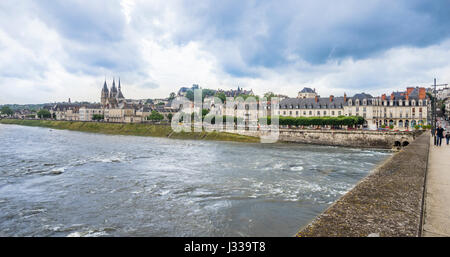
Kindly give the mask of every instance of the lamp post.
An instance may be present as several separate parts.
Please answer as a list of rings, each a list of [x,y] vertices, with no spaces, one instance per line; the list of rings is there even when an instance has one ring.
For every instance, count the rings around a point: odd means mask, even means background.
[[[432,104],[432,109],[433,113],[432,120],[432,131],[434,139],[434,144],[436,144],[436,124],[437,120],[436,122],[437,117],[436,112],[436,103],[437,99],[436,92],[437,92],[436,87],[442,86],[446,86],[449,84],[441,84],[437,85],[436,82],[436,78],[434,78],[434,86]]]

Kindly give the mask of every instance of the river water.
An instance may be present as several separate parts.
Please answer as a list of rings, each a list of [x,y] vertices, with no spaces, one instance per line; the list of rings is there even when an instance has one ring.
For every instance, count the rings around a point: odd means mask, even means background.
[[[392,154],[388,151],[293,144],[254,144],[248,143],[178,140],[162,138],[104,135],[43,128],[0,124],[0,236],[292,236],[363,178],[380,162]]]

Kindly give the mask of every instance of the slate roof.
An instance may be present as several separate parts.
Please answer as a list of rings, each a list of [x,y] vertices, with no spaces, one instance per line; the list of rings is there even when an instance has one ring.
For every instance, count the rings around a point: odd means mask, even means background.
[[[299,92],[302,93],[314,93],[316,92],[312,89],[307,87],[305,87]]]
[[[341,108],[347,103],[344,101],[344,97],[334,97],[332,102],[330,102],[330,98],[328,97],[319,97],[317,102],[316,103],[315,98],[291,98],[283,99],[280,103],[280,108],[285,109],[291,109],[289,108],[296,109],[314,109],[337,108]]]

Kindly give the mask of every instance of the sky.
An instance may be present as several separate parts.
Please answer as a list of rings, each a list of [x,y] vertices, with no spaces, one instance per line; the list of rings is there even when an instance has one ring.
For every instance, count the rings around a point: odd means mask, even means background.
[[[337,1],[304,1],[188,0],[181,1],[163,0],[148,1],[134,0],[67,0],[63,1],[45,0],[0,0],[0,104],[25,104],[64,101],[99,101],[101,88],[105,79],[109,85],[120,77],[123,92],[126,98],[141,99],[166,97],[181,87],[196,84],[204,88],[235,89],[239,86],[261,95],[269,91],[295,97],[303,87],[314,88],[323,97],[364,92],[375,96],[404,89],[408,86],[429,86],[435,77],[439,83],[450,83],[450,0],[419,1],[414,0],[378,1],[341,0]]]

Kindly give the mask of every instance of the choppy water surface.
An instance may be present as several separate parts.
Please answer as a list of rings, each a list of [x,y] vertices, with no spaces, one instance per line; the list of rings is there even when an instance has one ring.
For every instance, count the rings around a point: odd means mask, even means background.
[[[384,151],[292,144],[254,144],[165,139],[161,138],[105,135],[0,124],[0,236],[291,236],[343,194],[350,189],[378,163],[388,157],[391,153]]]

